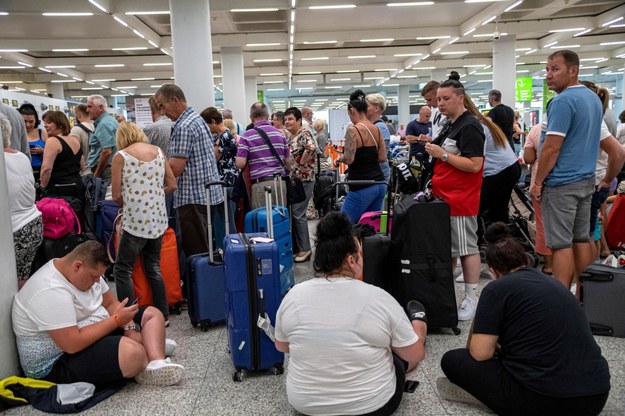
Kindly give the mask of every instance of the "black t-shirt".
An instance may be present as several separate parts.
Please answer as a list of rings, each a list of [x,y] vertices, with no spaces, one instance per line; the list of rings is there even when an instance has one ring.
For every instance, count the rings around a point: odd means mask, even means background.
[[[497,125],[499,126],[509,141],[512,149],[514,149],[514,144],[513,140],[515,115],[514,110],[510,107],[503,104],[499,104],[490,110],[487,116]]]
[[[530,268],[525,268],[492,282],[482,290],[474,322],[474,333],[497,335],[501,350],[499,357],[503,366],[520,384],[537,393],[552,397],[576,397],[607,393],[610,387],[608,365],[591,333],[589,324],[581,307],[576,299],[561,283]]]
[[[429,135],[429,129],[432,127],[430,122],[425,123],[414,120],[407,125],[406,130],[406,135],[412,135],[418,137],[420,134]],[[410,157],[415,156],[419,153],[426,155],[425,146],[421,143],[410,143]]]

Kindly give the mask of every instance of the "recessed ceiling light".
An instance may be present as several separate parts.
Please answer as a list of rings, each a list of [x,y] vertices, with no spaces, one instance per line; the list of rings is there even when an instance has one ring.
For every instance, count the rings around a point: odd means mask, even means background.
[[[74,68],[77,66],[73,65],[48,65],[44,67],[50,69],[61,69]]]
[[[286,74],[282,73],[261,73],[260,76],[283,76]]]
[[[69,79],[59,79],[55,80],[51,80],[50,82],[55,83],[75,83],[76,81],[77,80]]]
[[[282,44],[278,42],[274,43],[249,43],[244,46],[249,47],[256,47],[273,46],[278,46]]]
[[[467,54],[470,52],[468,51],[448,51],[446,52],[441,52],[441,55],[460,55]]]
[[[367,88],[372,86],[369,84],[359,84],[357,85],[353,85],[354,88]]]
[[[582,46],[580,45],[559,45],[555,46],[552,46],[549,48],[554,49],[569,49],[578,48]],[[625,43],[624,41],[623,43]]]
[[[283,60],[284,59],[278,58],[273,58],[269,59],[256,59],[252,61],[258,63],[269,62],[279,62]]]
[[[81,90],[102,90],[105,88],[97,87],[83,87],[85,88],[81,88]]]
[[[33,66],[34,65],[30,65],[30,64],[19,61],[17,63],[26,67],[30,67],[29,68]]]
[[[235,13],[240,12],[272,12],[280,10],[277,8],[239,8],[237,9],[232,9],[229,11]]]
[[[329,57],[309,57],[307,58],[302,58],[299,60],[306,61],[323,60],[329,60]]]
[[[586,30],[586,28],[582,27],[580,28],[571,28],[559,29],[555,29],[549,30],[549,33],[557,33],[572,32],[576,32]]]
[[[69,48],[67,49],[52,49],[52,52],[85,52],[90,50],[86,48]]]
[[[351,78],[337,78],[333,79],[331,79],[328,81],[334,82],[351,81]]]
[[[397,57],[409,57],[418,56],[422,56],[422,54],[420,53],[403,53],[401,54],[395,54],[392,56]]]
[[[353,4],[340,4],[338,5],[334,5],[314,6],[310,6],[309,9],[312,10],[317,10],[336,9],[345,9],[354,8],[357,6]]]
[[[103,12],[106,13],[108,12],[108,10],[94,0],[89,0],[89,2],[95,6]]]
[[[117,86],[118,89],[135,89],[138,87],[136,86]]]
[[[491,22],[496,19],[497,16],[495,15],[493,16],[492,16],[483,22],[482,23],[481,25],[483,26]]]
[[[124,51],[141,50],[146,50],[149,48],[145,47],[124,47],[120,48],[112,48],[113,51]]]
[[[312,75],[321,74],[321,71],[303,71],[305,72],[300,72],[296,74],[298,75]]]
[[[286,82],[284,81],[275,80],[273,81],[264,81],[261,83],[266,84],[278,84]]]
[[[113,16],[116,21],[126,27],[128,27],[128,24],[124,21],[118,17],[117,16]]]
[[[87,12],[70,12],[66,13],[62,12],[46,12],[42,13],[43,16],[54,17],[66,17],[87,16],[93,16],[94,14],[95,13]]]
[[[24,82],[22,81],[18,81],[8,80],[6,81],[0,81],[0,84],[20,84]]]
[[[96,82],[112,82],[117,80],[115,79],[94,79],[91,81]]]
[[[335,72],[340,73],[358,73],[361,71],[359,70],[338,70]]]
[[[135,29],[133,29],[133,33],[135,33],[135,34],[143,39],[145,39],[145,37],[142,33]]]
[[[318,80],[314,79],[302,79],[300,80],[295,80],[296,83],[303,83],[318,82]]]
[[[28,50],[26,49],[0,49],[0,52],[8,52],[6,53],[15,52],[28,52]]]
[[[622,17],[619,17],[604,23],[603,25],[602,23],[602,27],[608,26],[619,21],[623,20],[625,18],[621,16]]]
[[[439,36],[422,36],[415,38],[418,40],[433,40],[444,39],[448,39],[452,37],[447,35],[446,35],[443,35]]]
[[[302,43],[308,45],[321,44],[335,44],[339,42],[335,40],[329,40],[327,41],[305,41]]]
[[[600,43],[600,47],[601,46],[618,45],[625,44],[625,41],[615,41],[613,42],[606,42]]]
[[[435,3],[432,1],[420,1],[418,2],[412,2],[398,3],[400,2],[387,3],[386,6],[391,7],[398,7],[419,6],[423,6],[432,5]]]
[[[431,67],[414,67],[413,70],[432,70],[437,68],[433,66]]]
[[[520,0],[507,7],[504,11],[504,13],[509,11],[515,8],[522,3],[523,3],[523,0]]]
[[[173,64],[170,62],[165,62],[161,63],[144,63],[143,66],[170,66]]]
[[[340,86],[325,86],[322,88],[327,89],[341,89],[344,87]]]
[[[376,55],[355,55],[351,56],[347,56],[348,59],[369,59],[376,58]]]
[[[150,88],[159,88],[164,84],[160,84],[158,85],[150,85]]]
[[[360,42],[392,42],[396,39],[392,38],[376,38],[372,39],[361,39]]]
[[[118,67],[123,67],[126,65],[122,64],[95,64],[97,65],[93,65],[97,68],[101,68]]]

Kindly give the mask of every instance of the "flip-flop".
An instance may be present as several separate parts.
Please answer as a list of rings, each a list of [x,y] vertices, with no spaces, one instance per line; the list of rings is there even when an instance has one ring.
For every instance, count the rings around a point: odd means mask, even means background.
[[[545,274],[550,276],[554,274],[553,273],[552,271],[545,271],[545,267],[544,266],[541,268],[541,272]]]

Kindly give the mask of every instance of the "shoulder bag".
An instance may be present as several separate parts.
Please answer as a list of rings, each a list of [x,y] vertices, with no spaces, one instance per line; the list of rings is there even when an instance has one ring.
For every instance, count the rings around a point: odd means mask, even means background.
[[[253,128],[263,139],[271,151],[274,156],[279,162],[285,171],[285,176],[282,178],[285,180],[287,189],[287,201],[289,205],[300,203],[306,201],[306,195],[303,183],[299,178],[290,176],[287,168],[282,160],[279,156],[266,133],[261,128]]]

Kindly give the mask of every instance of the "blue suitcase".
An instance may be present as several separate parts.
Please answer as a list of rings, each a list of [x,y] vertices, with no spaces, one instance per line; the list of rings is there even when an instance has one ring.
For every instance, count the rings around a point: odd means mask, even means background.
[[[268,238],[266,234],[241,234],[228,234],[224,240],[224,263],[226,286],[226,303],[228,342],[235,371],[233,377],[233,381],[242,381],[246,371],[255,372],[269,370],[276,374],[283,373],[284,354],[277,350],[271,338],[257,326],[258,317],[267,317],[275,324],[276,314],[281,300],[278,250],[276,242]],[[260,237],[262,241],[255,240]]]
[[[245,233],[267,233],[278,245],[280,268],[281,293],[284,294],[295,284],[295,280],[293,266],[293,245],[290,224],[289,209],[282,206],[272,206],[271,209],[272,215],[269,219],[267,216],[268,207],[263,207],[252,210],[246,214],[244,228]],[[267,187],[266,192],[271,193],[271,188]],[[272,225],[268,226],[268,220]],[[270,202],[267,206],[271,206]]]
[[[218,251],[214,250],[212,237],[213,227],[210,211],[210,198],[209,187],[213,185],[224,185],[224,182],[212,182],[206,185],[207,200],[209,252],[193,255],[187,258],[187,279],[188,287],[187,291],[188,311],[191,322],[194,327],[200,326],[203,331],[207,331],[210,325],[225,323],[225,297],[224,268],[223,260]],[[228,222],[227,203],[224,203],[225,217],[225,229],[228,229]],[[224,187],[224,195],[226,198],[226,188]]]

